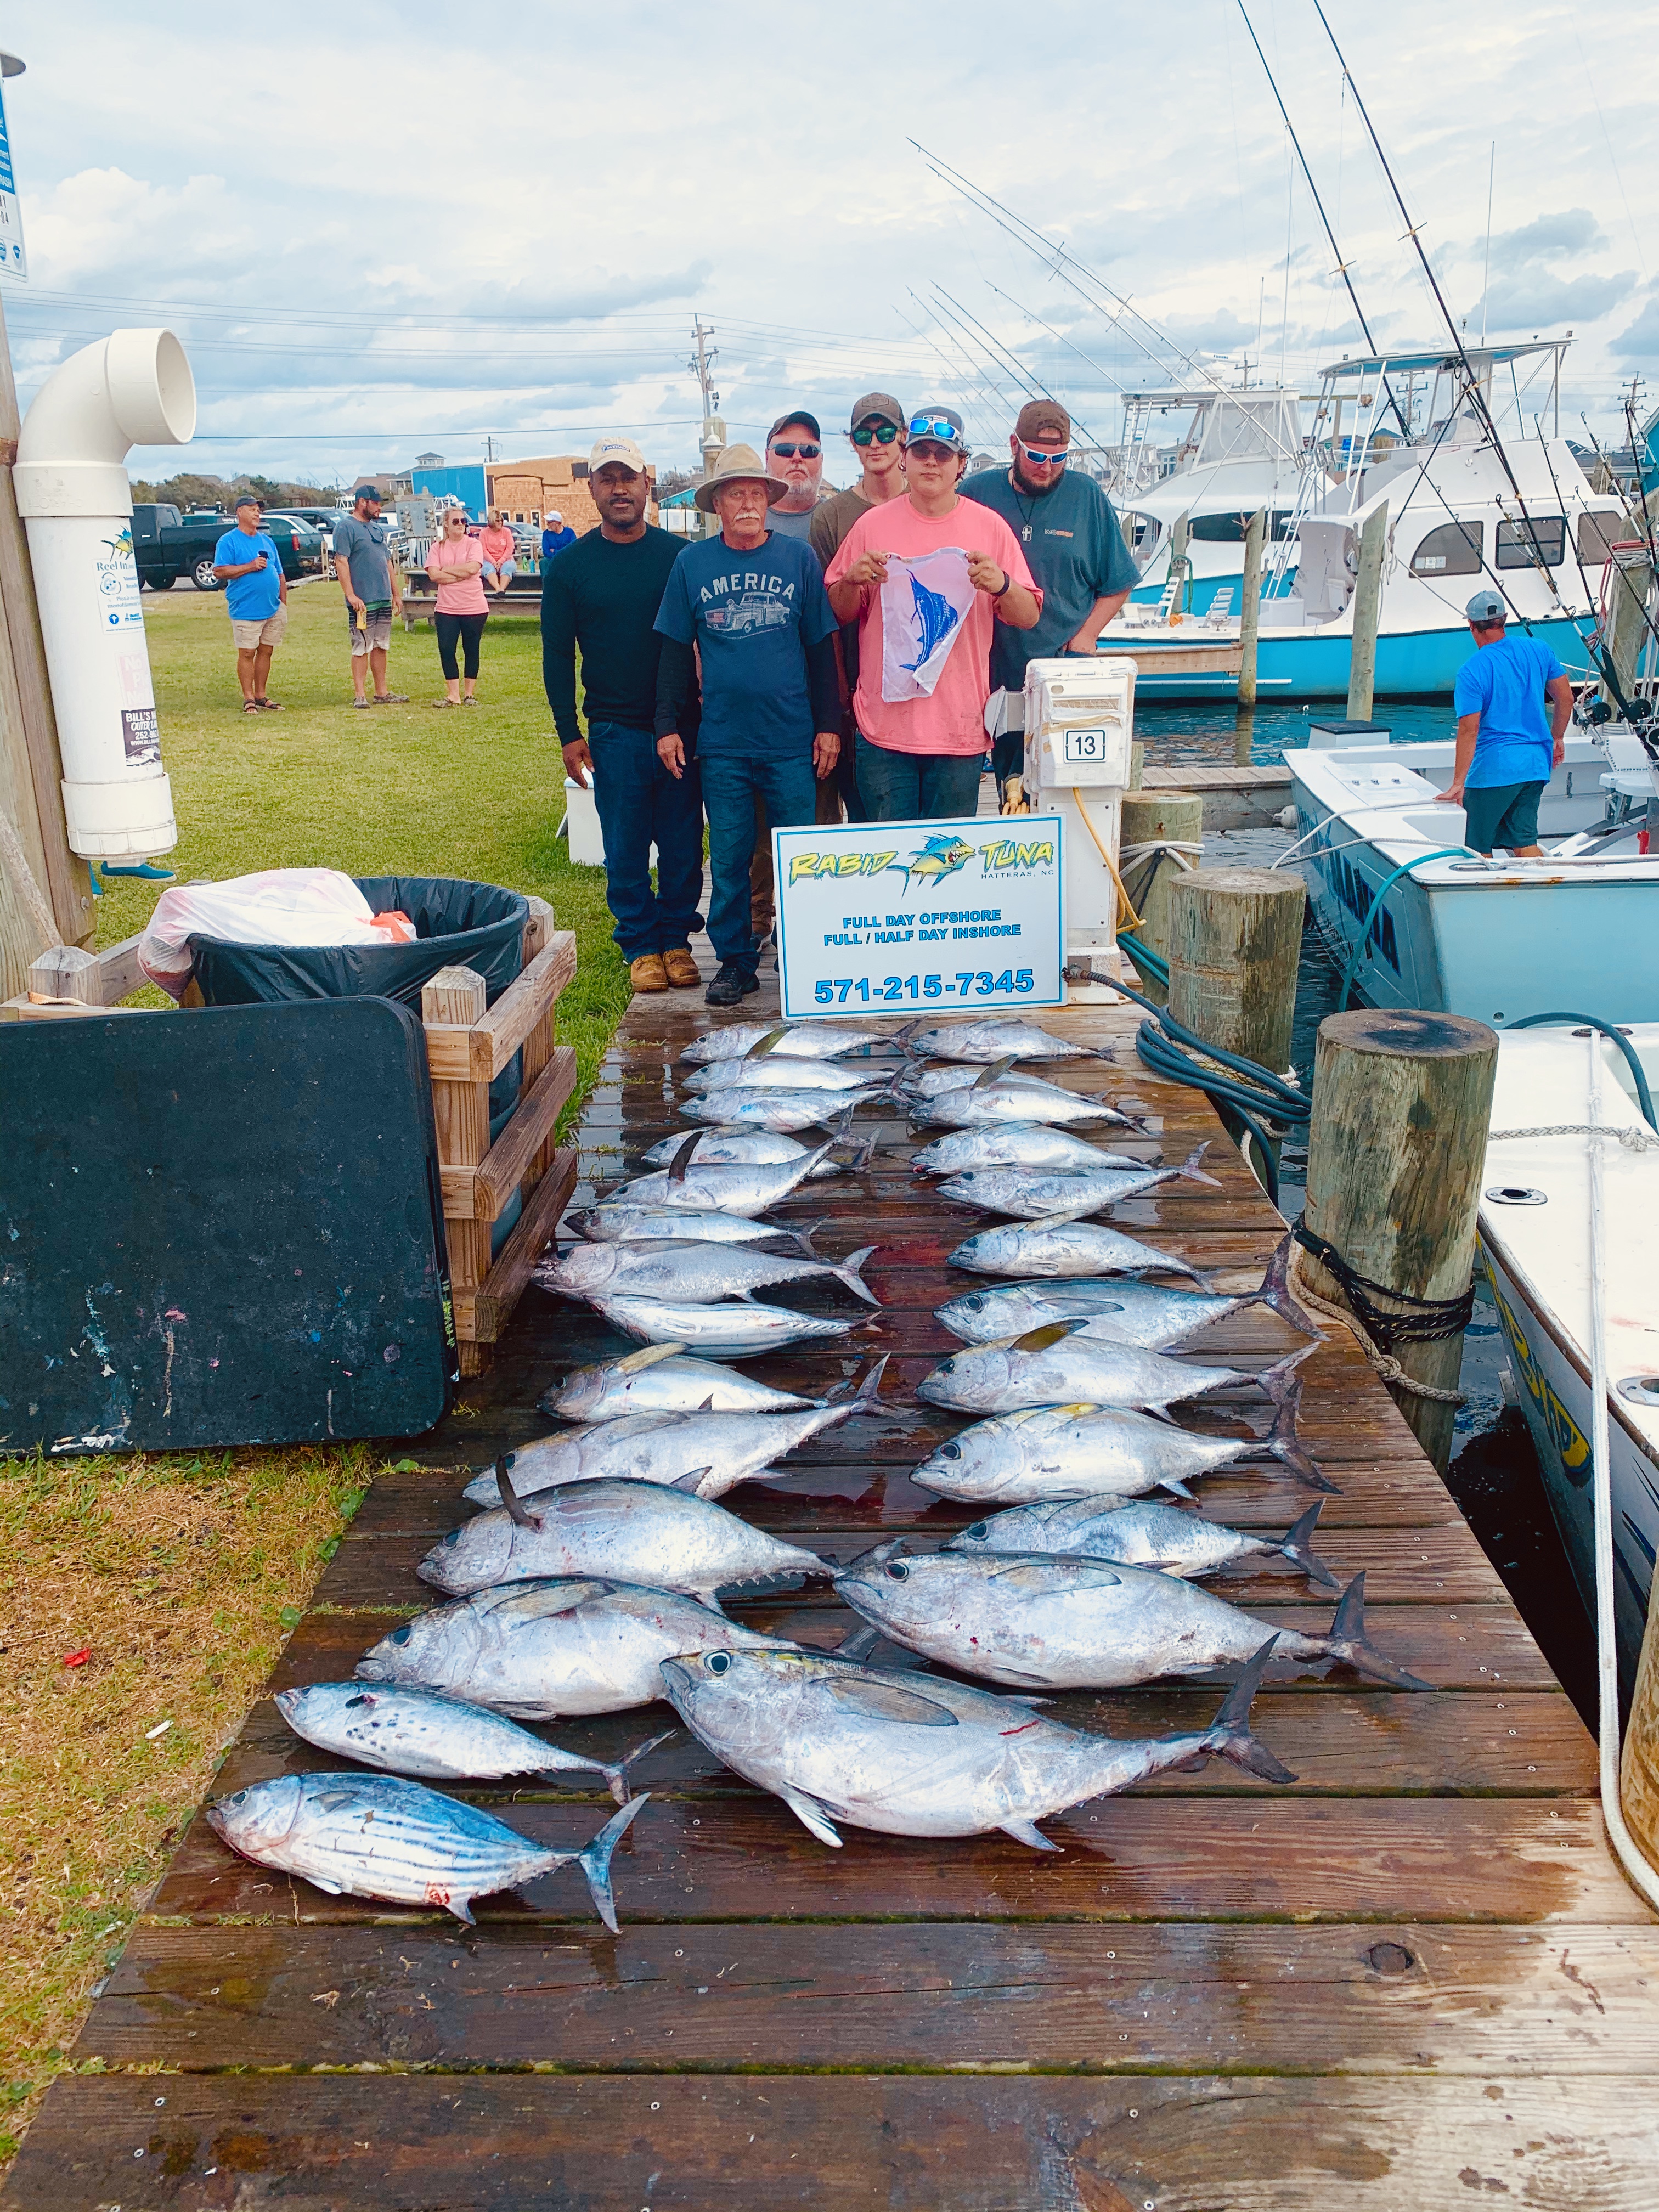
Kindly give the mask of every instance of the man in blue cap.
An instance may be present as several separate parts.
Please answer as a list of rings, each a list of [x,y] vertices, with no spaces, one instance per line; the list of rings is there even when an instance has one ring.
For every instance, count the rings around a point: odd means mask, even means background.
[[[1572,687],[1553,649],[1534,636],[1508,637],[1505,600],[1497,590],[1485,586],[1470,599],[1465,610],[1477,649],[1455,677],[1456,744],[1452,782],[1437,799],[1466,809],[1465,843],[1474,851],[1489,855],[1497,846],[1517,857],[1542,857],[1538,840],[1538,805],[1553,769],[1565,760],[1565,734],[1573,708]]]

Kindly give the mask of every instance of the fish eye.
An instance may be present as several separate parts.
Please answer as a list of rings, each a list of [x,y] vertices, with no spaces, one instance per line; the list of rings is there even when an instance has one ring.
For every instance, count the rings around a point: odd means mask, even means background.
[[[346,1701],[346,1710],[354,1710],[360,1707],[372,1705],[374,1702],[373,1697],[367,1693],[360,1693]]]
[[[953,1442],[944,1446],[939,1455],[950,1461],[962,1458],[962,1450],[960,1445]]]
[[[445,1547],[453,1547],[460,1540],[461,1530],[458,1528],[449,1532],[443,1540]]]
[[[890,1578],[901,1582],[908,1578],[911,1571],[908,1563],[900,1560],[896,1560],[887,1564],[885,1570],[887,1575]]]
[[[988,1533],[988,1523],[981,1521],[969,1527],[964,1533],[970,1539],[977,1540],[985,1538]]]
[[[977,1312],[982,1310],[985,1301],[982,1294],[972,1294],[966,1302],[969,1310]]]
[[[404,1624],[391,1632],[386,1640],[394,1645],[402,1646],[408,1644],[412,1635],[412,1624]]]
[[[724,1675],[730,1668],[732,1661],[730,1653],[720,1651],[710,1655],[706,1661],[708,1671],[715,1675]]]

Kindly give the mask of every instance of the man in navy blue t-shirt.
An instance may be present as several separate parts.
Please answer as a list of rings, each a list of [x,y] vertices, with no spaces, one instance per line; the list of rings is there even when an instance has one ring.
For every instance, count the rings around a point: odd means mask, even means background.
[[[1453,698],[1458,718],[1453,780],[1438,800],[1463,805],[1466,814],[1465,842],[1473,851],[1490,854],[1497,846],[1519,857],[1541,857],[1538,836],[1538,805],[1553,771],[1565,759],[1565,733],[1574,705],[1571,684],[1551,647],[1531,635],[1511,639],[1506,635],[1506,605],[1498,592],[1487,587],[1475,593],[1465,608],[1477,651],[1457,672]],[[1552,713],[1548,726],[1544,715],[1547,698]]]
[[[809,825],[815,818],[816,780],[832,774],[839,750],[839,708],[832,641],[836,629],[816,557],[806,543],[768,528],[768,510],[788,491],[748,446],[727,448],[696,496],[697,506],[720,517],[720,536],[690,544],[671,573],[654,626],[665,640],[659,670],[656,720],[659,756],[676,778],[687,765],[680,725],[692,675],[694,645],[701,662],[702,706],[696,753],[709,831],[712,887],[708,930],[721,967],[705,994],[710,1006],[732,1006],[757,988],[758,948],[750,917],[750,870],[756,842],[756,801],[763,800],[772,828]]]

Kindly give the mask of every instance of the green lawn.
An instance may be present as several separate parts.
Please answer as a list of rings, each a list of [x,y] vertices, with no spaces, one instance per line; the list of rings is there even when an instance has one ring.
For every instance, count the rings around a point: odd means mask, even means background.
[[[0,2162],[7,2157],[74,2037],[95,1978],[114,1961],[137,1912],[245,1715],[382,1457],[362,1446],[0,1465],[0,1644],[9,1653],[5,1720],[0,1726],[0,1817],[10,1903],[0,1955]],[[390,678],[409,706],[354,711],[341,594],[319,583],[294,592],[289,639],[272,671],[283,714],[242,714],[223,599],[182,587],[144,601],[163,741],[181,836],[171,863],[181,879],[311,863],[362,874],[433,874],[481,878],[541,895],[579,938],[579,974],[558,1006],[560,1036],[577,1046],[586,1091],[629,995],[625,966],[611,942],[601,871],[572,867],[556,834],[563,810],[562,772],[540,682],[538,634],[532,622],[489,624],[477,711],[435,712],[427,703],[442,691],[432,634],[394,629]],[[97,942],[105,946],[140,929],[162,886],[126,878],[100,900]]]

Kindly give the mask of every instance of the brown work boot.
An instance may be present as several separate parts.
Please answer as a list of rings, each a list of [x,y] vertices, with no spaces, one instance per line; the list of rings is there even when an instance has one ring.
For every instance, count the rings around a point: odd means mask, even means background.
[[[667,990],[669,982],[662,955],[654,952],[636,957],[630,963],[630,980],[632,990],[636,994],[660,993]]]
[[[668,949],[661,957],[668,986],[674,989],[693,988],[701,987],[702,978],[695,960],[687,946]]]

